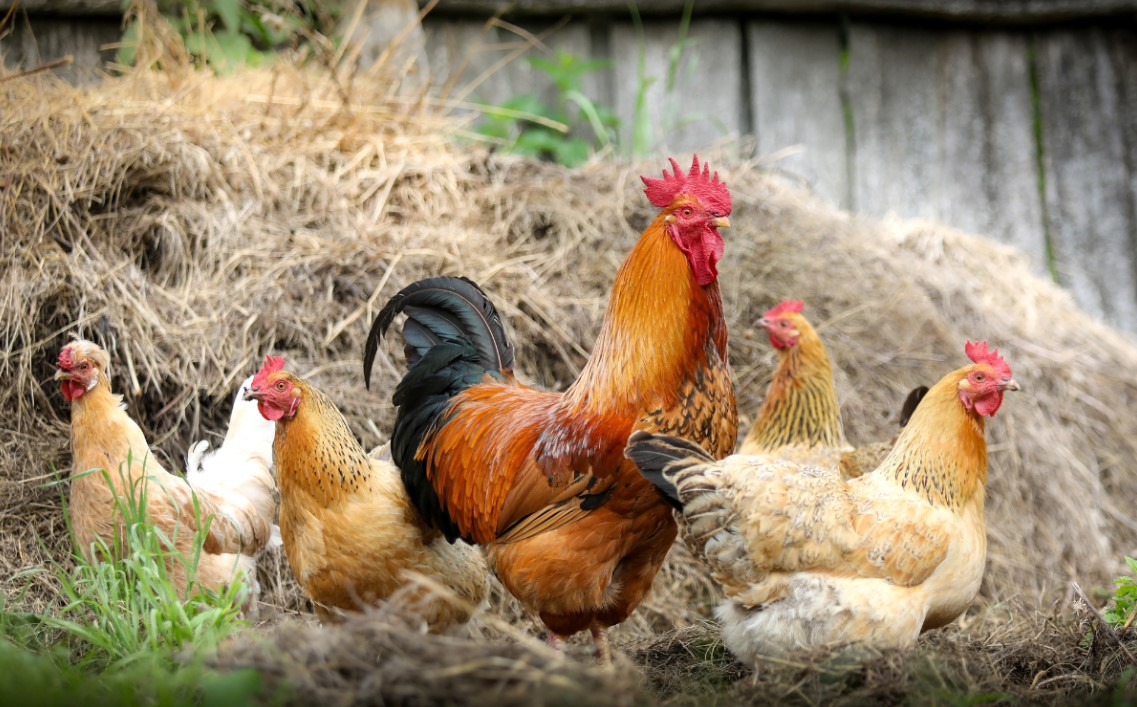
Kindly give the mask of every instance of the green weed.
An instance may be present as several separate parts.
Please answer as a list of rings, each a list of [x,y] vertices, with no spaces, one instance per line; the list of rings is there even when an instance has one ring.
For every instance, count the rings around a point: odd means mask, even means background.
[[[557,53],[554,58],[530,57],[528,63],[546,76],[556,88],[555,102],[551,105],[545,102],[535,93],[516,95],[496,106],[482,106],[483,117],[475,128],[476,132],[502,145],[506,150],[538,159],[549,159],[569,167],[577,166],[587,160],[595,149],[607,147],[612,143],[618,124],[614,111],[592,101],[580,89],[581,78],[587,74],[607,67],[609,62],[598,60],[589,61],[564,51]],[[587,126],[587,131],[575,126]]]
[[[146,504],[153,493],[167,493],[155,479],[146,475],[132,481],[125,473],[131,462],[130,457],[118,473],[125,493],[116,500],[114,512],[122,532],[109,543],[97,542],[90,548],[80,548],[72,533],[74,551],[70,563],[56,562],[39,572],[49,572],[60,590],[57,605],[41,614],[0,609],[0,703],[39,705],[69,704],[102,705],[246,704],[261,692],[261,677],[254,671],[220,673],[206,668],[203,659],[218,643],[245,623],[238,617],[245,590],[237,580],[220,592],[208,591],[191,579],[182,597],[169,581],[169,563],[178,563],[190,578],[194,577],[209,519],[195,523],[192,557],[183,557],[176,549],[178,534],[192,529],[176,526],[169,534],[147,522]],[[102,474],[109,485],[111,476],[103,469],[86,472]],[[194,497],[194,517],[200,520],[200,509]]]

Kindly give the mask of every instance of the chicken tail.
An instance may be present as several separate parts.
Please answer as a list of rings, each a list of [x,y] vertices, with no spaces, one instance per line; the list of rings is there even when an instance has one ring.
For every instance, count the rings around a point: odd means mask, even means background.
[[[703,474],[707,464],[715,464],[713,457],[697,444],[683,438],[653,434],[640,430],[631,435],[625,449],[625,456],[635,463],[641,474],[657,488],[671,505],[681,511],[694,495],[717,488],[717,485],[708,484]]]
[[[730,501],[730,494],[723,493],[724,479],[722,465],[698,445],[685,439],[638,431],[632,434],[625,449],[625,455],[637,465],[642,475],[654,484],[671,504],[680,510],[686,522],[683,531],[689,547],[707,562],[713,573],[739,574],[746,565],[747,549],[743,538],[732,526],[737,514]]]
[[[392,401],[398,407],[391,442],[391,457],[400,469],[408,494],[427,522],[440,530],[452,541],[460,536],[458,528],[445,511],[427,475],[424,460],[416,457],[425,440],[443,423],[452,398],[463,390],[484,380],[486,375],[510,376],[514,361],[514,347],[507,338],[496,308],[481,289],[467,278],[439,277],[419,281],[402,289],[379,312],[369,332],[364,351],[364,382],[370,387],[370,374],[380,339],[400,312],[407,314],[402,333],[408,370],[396,388]]]
[[[390,299],[374,320],[365,344],[363,373],[366,387],[370,388],[370,376],[379,342],[398,313],[406,313],[407,318],[403,326],[404,353],[409,372],[431,351],[441,345],[449,344],[472,349],[473,357],[483,370],[504,371],[513,369],[514,348],[506,336],[496,308],[477,284],[466,278],[438,277],[418,281],[404,288]]]
[[[902,406],[899,416],[899,425],[901,428],[905,427],[921,401],[929,390],[928,386],[920,385],[910,391]]]

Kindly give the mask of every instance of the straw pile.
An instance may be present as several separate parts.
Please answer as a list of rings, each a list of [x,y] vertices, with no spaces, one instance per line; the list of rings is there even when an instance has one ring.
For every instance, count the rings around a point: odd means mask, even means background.
[[[41,77],[0,81],[0,339],[0,565],[2,577],[44,563],[43,550],[64,554],[58,487],[44,485],[68,468],[67,410],[50,379],[56,351],[75,334],[101,341],[112,355],[112,382],[169,466],[180,468],[190,441],[221,436],[234,388],[269,352],[283,356],[338,402],[366,447],[383,442],[393,417],[390,396],[402,365],[397,345],[380,354],[371,393],[363,389],[360,368],[363,337],[385,299],[414,279],[439,274],[467,274],[491,293],[516,344],[521,378],[558,389],[576,377],[594,340],[616,268],[652,215],[637,175],[660,173],[665,155],[637,164],[602,161],[574,171],[497,155],[460,141],[461,125],[420,103],[400,98],[391,82],[361,82],[284,64],[227,78],[185,72],[139,73],[82,92]],[[1035,628],[1087,661],[1070,619],[1050,619],[1052,605],[1066,608],[1069,580],[1105,585],[1137,545],[1137,526],[1131,514],[1137,488],[1137,345],[1079,311],[1064,292],[1031,274],[1021,256],[994,243],[927,222],[870,222],[836,211],[764,174],[738,154],[706,154],[731,187],[735,205],[722,274],[743,433],[761,401],[775,355],[749,322],[781,297],[803,298],[837,365],[837,384],[851,441],[873,441],[894,433],[896,409],[906,391],[963,364],[963,340],[987,338],[1005,355],[1026,392],[1010,396],[990,426],[989,569],[972,622],[925,642],[921,653],[1018,641],[1023,672],[1045,661]],[[697,565],[677,546],[648,603],[614,637],[641,664],[648,685],[626,674],[599,676],[624,702],[685,689],[662,675],[679,663],[727,686],[746,672],[726,658],[704,624],[716,590]],[[516,637],[416,637],[422,648],[409,649],[405,633],[385,625],[328,631],[355,648],[323,650],[327,661],[354,650],[375,670],[376,655],[396,656],[401,673],[435,649],[453,657],[458,683],[421,675],[420,690],[496,682],[504,665],[571,676],[571,669]],[[262,578],[280,610],[301,611],[305,604],[278,556]],[[271,632],[281,646],[306,645],[315,629],[290,618]],[[489,612],[536,634],[514,603],[498,595]],[[234,648],[234,664],[265,665],[282,650]],[[762,677],[744,679],[735,700],[769,693]],[[509,694],[532,700],[548,684],[534,677]],[[917,670],[894,655],[870,670]],[[50,599],[46,585],[21,598],[36,605]],[[1034,694],[1033,675],[1016,683],[1016,694]],[[381,701],[373,686],[350,699]],[[871,698],[897,700],[895,685]],[[464,659],[495,655],[472,668]]]

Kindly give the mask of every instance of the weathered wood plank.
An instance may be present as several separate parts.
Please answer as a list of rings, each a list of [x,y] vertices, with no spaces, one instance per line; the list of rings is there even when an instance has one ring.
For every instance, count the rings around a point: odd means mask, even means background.
[[[682,51],[674,73],[673,85],[669,87],[669,53],[679,40],[678,21],[645,22],[642,44],[632,23],[623,22],[612,25],[611,50],[615,110],[621,121],[621,143],[631,147],[637,119],[646,122],[646,132],[650,137],[649,150],[678,153],[705,147],[727,136],[740,134],[745,128],[743,120],[746,110],[743,88],[742,30],[740,24],[731,20],[707,19],[691,25],[688,46]],[[640,116],[636,109],[637,95],[646,82],[645,109]],[[644,72],[639,71],[639,50],[642,45],[644,54]]]
[[[997,22],[1011,24],[1024,24],[1123,15],[1137,11],[1137,0],[956,0],[699,0],[696,10],[701,13],[748,12],[778,13],[798,15],[847,13],[853,15],[929,18],[973,22]],[[438,13],[471,13],[487,15],[503,10],[514,16],[551,16],[569,13],[607,13],[626,17],[627,3],[622,0],[481,0],[440,0]],[[679,15],[683,10],[686,0],[651,0],[638,3],[638,10],[643,16]]]
[[[546,103],[556,100],[556,91],[545,75],[530,65],[526,57],[538,55],[551,56],[558,51],[565,51],[587,59],[593,54],[588,26],[581,24],[560,27],[547,36],[543,36],[548,27],[529,25],[525,29],[535,37],[543,37],[537,46],[528,39],[497,25],[480,20],[424,21],[427,54],[432,86],[446,98],[496,105],[518,94],[537,92]],[[603,79],[595,73],[581,77],[582,90],[587,96],[596,97],[601,91]]]
[[[749,52],[751,116],[759,154],[770,155],[793,147],[801,150],[778,161],[774,166],[792,178],[800,179],[818,195],[836,205],[849,208],[847,143],[840,89],[841,85],[839,27],[836,23],[798,23],[763,21],[747,23],[746,29]]]
[[[801,15],[841,13],[920,17],[985,22],[1030,23],[1121,15],[1137,11],[1137,0],[946,0],[699,0],[697,12],[765,12]],[[621,0],[441,0],[437,10],[440,15],[448,13],[492,15],[505,8],[515,15],[558,17],[568,13],[607,13],[626,16],[628,3]],[[20,0],[17,4],[29,13],[68,15],[122,15],[122,0]],[[639,10],[644,16],[680,15],[686,0],[646,0],[639,3]],[[13,0],[0,0],[0,12],[13,5]],[[418,0],[421,7],[429,0]]]
[[[1048,266],[1033,126],[1028,39],[1023,34],[955,32],[944,35],[936,71],[940,86],[941,111],[937,129],[939,169],[934,193],[936,218],[962,229],[990,236],[1019,248],[1030,257],[1037,273],[1046,275]]]
[[[68,65],[52,70],[54,74],[72,83],[87,84],[100,80],[106,62],[114,59],[115,50],[103,47],[120,41],[122,36],[121,21],[117,19],[89,18],[84,19],[36,17],[32,18],[17,15],[11,33],[0,39],[0,53],[7,71],[31,68],[70,55],[74,60]]]
[[[1045,246],[1032,126],[1030,81],[1025,38],[961,30],[933,31],[857,23],[850,29],[848,86],[854,134],[853,208],[876,217],[889,213],[930,218],[1019,246],[1031,256],[1039,273],[1046,272]]]
[[[933,172],[936,157],[933,117],[940,113],[930,56],[939,39],[937,33],[922,29],[856,25],[850,29],[849,45],[848,94],[850,98],[853,128],[854,159],[851,209],[878,216],[894,210],[905,216],[935,217],[931,194],[935,178]]]
[[[1095,27],[1042,33],[1035,38],[1037,58],[1046,180],[1046,212],[1060,280],[1073,292],[1080,305],[1128,331],[1137,333],[1137,257],[1134,252],[1135,198],[1132,167],[1134,152],[1120,126],[1126,126],[1130,136],[1137,116],[1125,109],[1133,103],[1136,37],[1133,32],[1108,33]]]

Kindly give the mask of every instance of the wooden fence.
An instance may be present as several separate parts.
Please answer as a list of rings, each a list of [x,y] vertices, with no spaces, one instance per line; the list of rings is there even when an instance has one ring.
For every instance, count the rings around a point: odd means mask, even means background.
[[[771,165],[840,207],[873,216],[923,216],[1015,245],[1027,253],[1039,273],[1057,278],[1085,309],[1137,335],[1137,2],[1030,0],[1003,4],[990,0],[863,0],[854,3],[772,0],[699,2],[669,81],[674,49],[680,46],[680,2],[648,3],[640,28],[629,16],[625,4],[609,0],[563,0],[559,3],[517,2],[515,15],[492,21],[494,3],[477,0],[442,2],[423,22],[425,50],[431,82],[458,98],[492,104],[535,90],[554,96],[547,79],[524,59],[528,55],[567,51],[577,56],[609,60],[608,67],[583,77],[583,92],[596,103],[611,107],[621,120],[619,145],[629,145],[637,116],[645,116],[654,153],[681,153],[723,141],[750,139]],[[85,45],[73,26],[64,42],[34,16],[0,44],[9,67],[51,59],[70,43],[90,49],[113,33],[110,21],[90,22]]]

